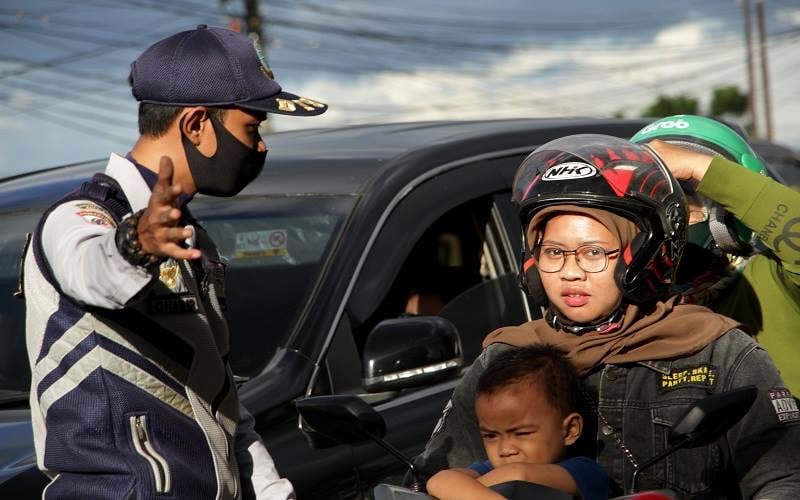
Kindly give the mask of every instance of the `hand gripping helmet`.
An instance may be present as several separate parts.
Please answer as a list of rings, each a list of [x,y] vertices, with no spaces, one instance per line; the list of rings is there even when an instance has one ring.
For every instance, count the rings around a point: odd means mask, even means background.
[[[686,243],[688,216],[685,196],[680,186],[660,160],[646,148],[618,138],[604,135],[580,134],[557,139],[538,148],[523,161],[516,174],[513,186],[513,201],[519,210],[526,239],[527,226],[538,211],[551,205],[575,205],[601,209],[613,212],[634,222],[640,232],[622,252],[615,269],[615,278],[624,300],[630,303],[643,303],[664,298],[669,294],[677,265]],[[522,264],[521,279],[524,288],[542,305],[543,291],[537,272],[531,269],[534,262],[531,258]],[[531,250],[537,242],[525,242],[525,251]]]
[[[641,145],[657,138],[682,147],[714,156],[719,156],[735,162],[754,172],[765,174],[765,168],[758,156],[743,137],[721,122],[707,117],[692,115],[676,115],[660,119],[646,126],[634,135],[631,141]],[[708,201],[709,215],[708,229],[710,233],[700,245],[710,250],[715,245],[725,252],[732,253],[748,253],[753,239],[753,232],[718,204]]]

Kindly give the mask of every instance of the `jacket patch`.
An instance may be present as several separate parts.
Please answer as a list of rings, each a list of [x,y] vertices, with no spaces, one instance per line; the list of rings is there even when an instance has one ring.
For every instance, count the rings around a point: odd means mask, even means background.
[[[779,422],[786,423],[800,421],[800,412],[798,409],[797,402],[788,389],[781,387],[768,389],[769,398]]]
[[[703,364],[696,366],[672,371],[668,374],[662,374],[659,389],[662,391],[668,391],[681,388],[690,387],[709,389],[714,385],[716,377],[716,368],[708,364]]]

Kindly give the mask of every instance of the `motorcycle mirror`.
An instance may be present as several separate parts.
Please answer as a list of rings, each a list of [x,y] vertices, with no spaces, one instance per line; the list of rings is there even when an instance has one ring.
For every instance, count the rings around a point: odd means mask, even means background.
[[[748,412],[756,398],[758,391],[755,386],[750,385],[707,397],[694,403],[672,428],[668,437],[669,448],[655,456],[641,463],[633,473],[629,492],[634,493],[639,473],[679,449],[697,447],[706,445],[716,440],[726,432]]]
[[[307,425],[315,431],[340,444],[352,444],[368,441],[385,436],[386,428],[383,418],[369,405],[356,395],[337,395],[335,396],[320,396],[303,399],[296,402],[296,408]]]
[[[393,455],[409,469],[412,479],[411,487],[413,491],[420,491],[421,485],[417,469],[411,460],[382,438],[386,435],[385,422],[380,414],[372,407],[356,395],[334,395],[310,397],[297,401],[295,405],[301,417],[310,428],[322,435],[341,444],[354,444],[371,440]]]
[[[677,423],[671,429],[668,440],[671,445],[681,443],[684,448],[704,446],[717,439],[728,430],[748,412],[756,398],[758,392],[756,386],[745,386],[734,390],[710,396],[695,403]]]

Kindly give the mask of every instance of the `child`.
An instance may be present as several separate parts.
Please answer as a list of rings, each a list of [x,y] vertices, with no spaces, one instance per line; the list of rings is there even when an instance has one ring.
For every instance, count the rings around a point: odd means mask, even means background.
[[[577,441],[582,431],[583,419],[577,411],[580,389],[576,373],[563,354],[549,346],[538,344],[505,351],[490,363],[479,379],[476,393],[475,408],[486,453],[489,460],[472,464],[466,469],[452,469],[440,471],[427,482],[428,493],[440,499],[490,499],[503,497],[490,489],[491,485],[509,481],[520,480],[548,486],[585,500],[607,499],[608,482],[605,472],[594,460],[586,457],[567,458],[569,446]]]

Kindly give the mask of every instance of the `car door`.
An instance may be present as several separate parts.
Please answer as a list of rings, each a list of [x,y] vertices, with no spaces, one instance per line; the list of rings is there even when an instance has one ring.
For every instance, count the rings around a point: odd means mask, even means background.
[[[513,246],[514,237],[508,234],[504,203],[509,203],[512,178],[522,156],[510,156],[469,163],[420,183],[395,208],[378,231],[376,240],[365,256],[362,269],[323,361],[325,369],[318,372],[314,386],[326,388],[313,393],[358,394],[375,406],[385,419],[388,431],[387,439],[409,457],[422,450],[459,377],[431,385],[396,391],[367,393],[362,380],[364,360],[362,356],[365,339],[381,320],[407,315],[408,297],[416,291],[424,295],[439,295],[433,305],[435,314],[450,320],[459,331],[466,368],[479,352],[482,339],[495,327],[525,322],[529,317],[527,301],[517,285],[517,251]],[[375,483],[383,480],[398,481],[405,471],[402,465],[376,445],[367,444],[351,447],[361,492],[367,493]]]

